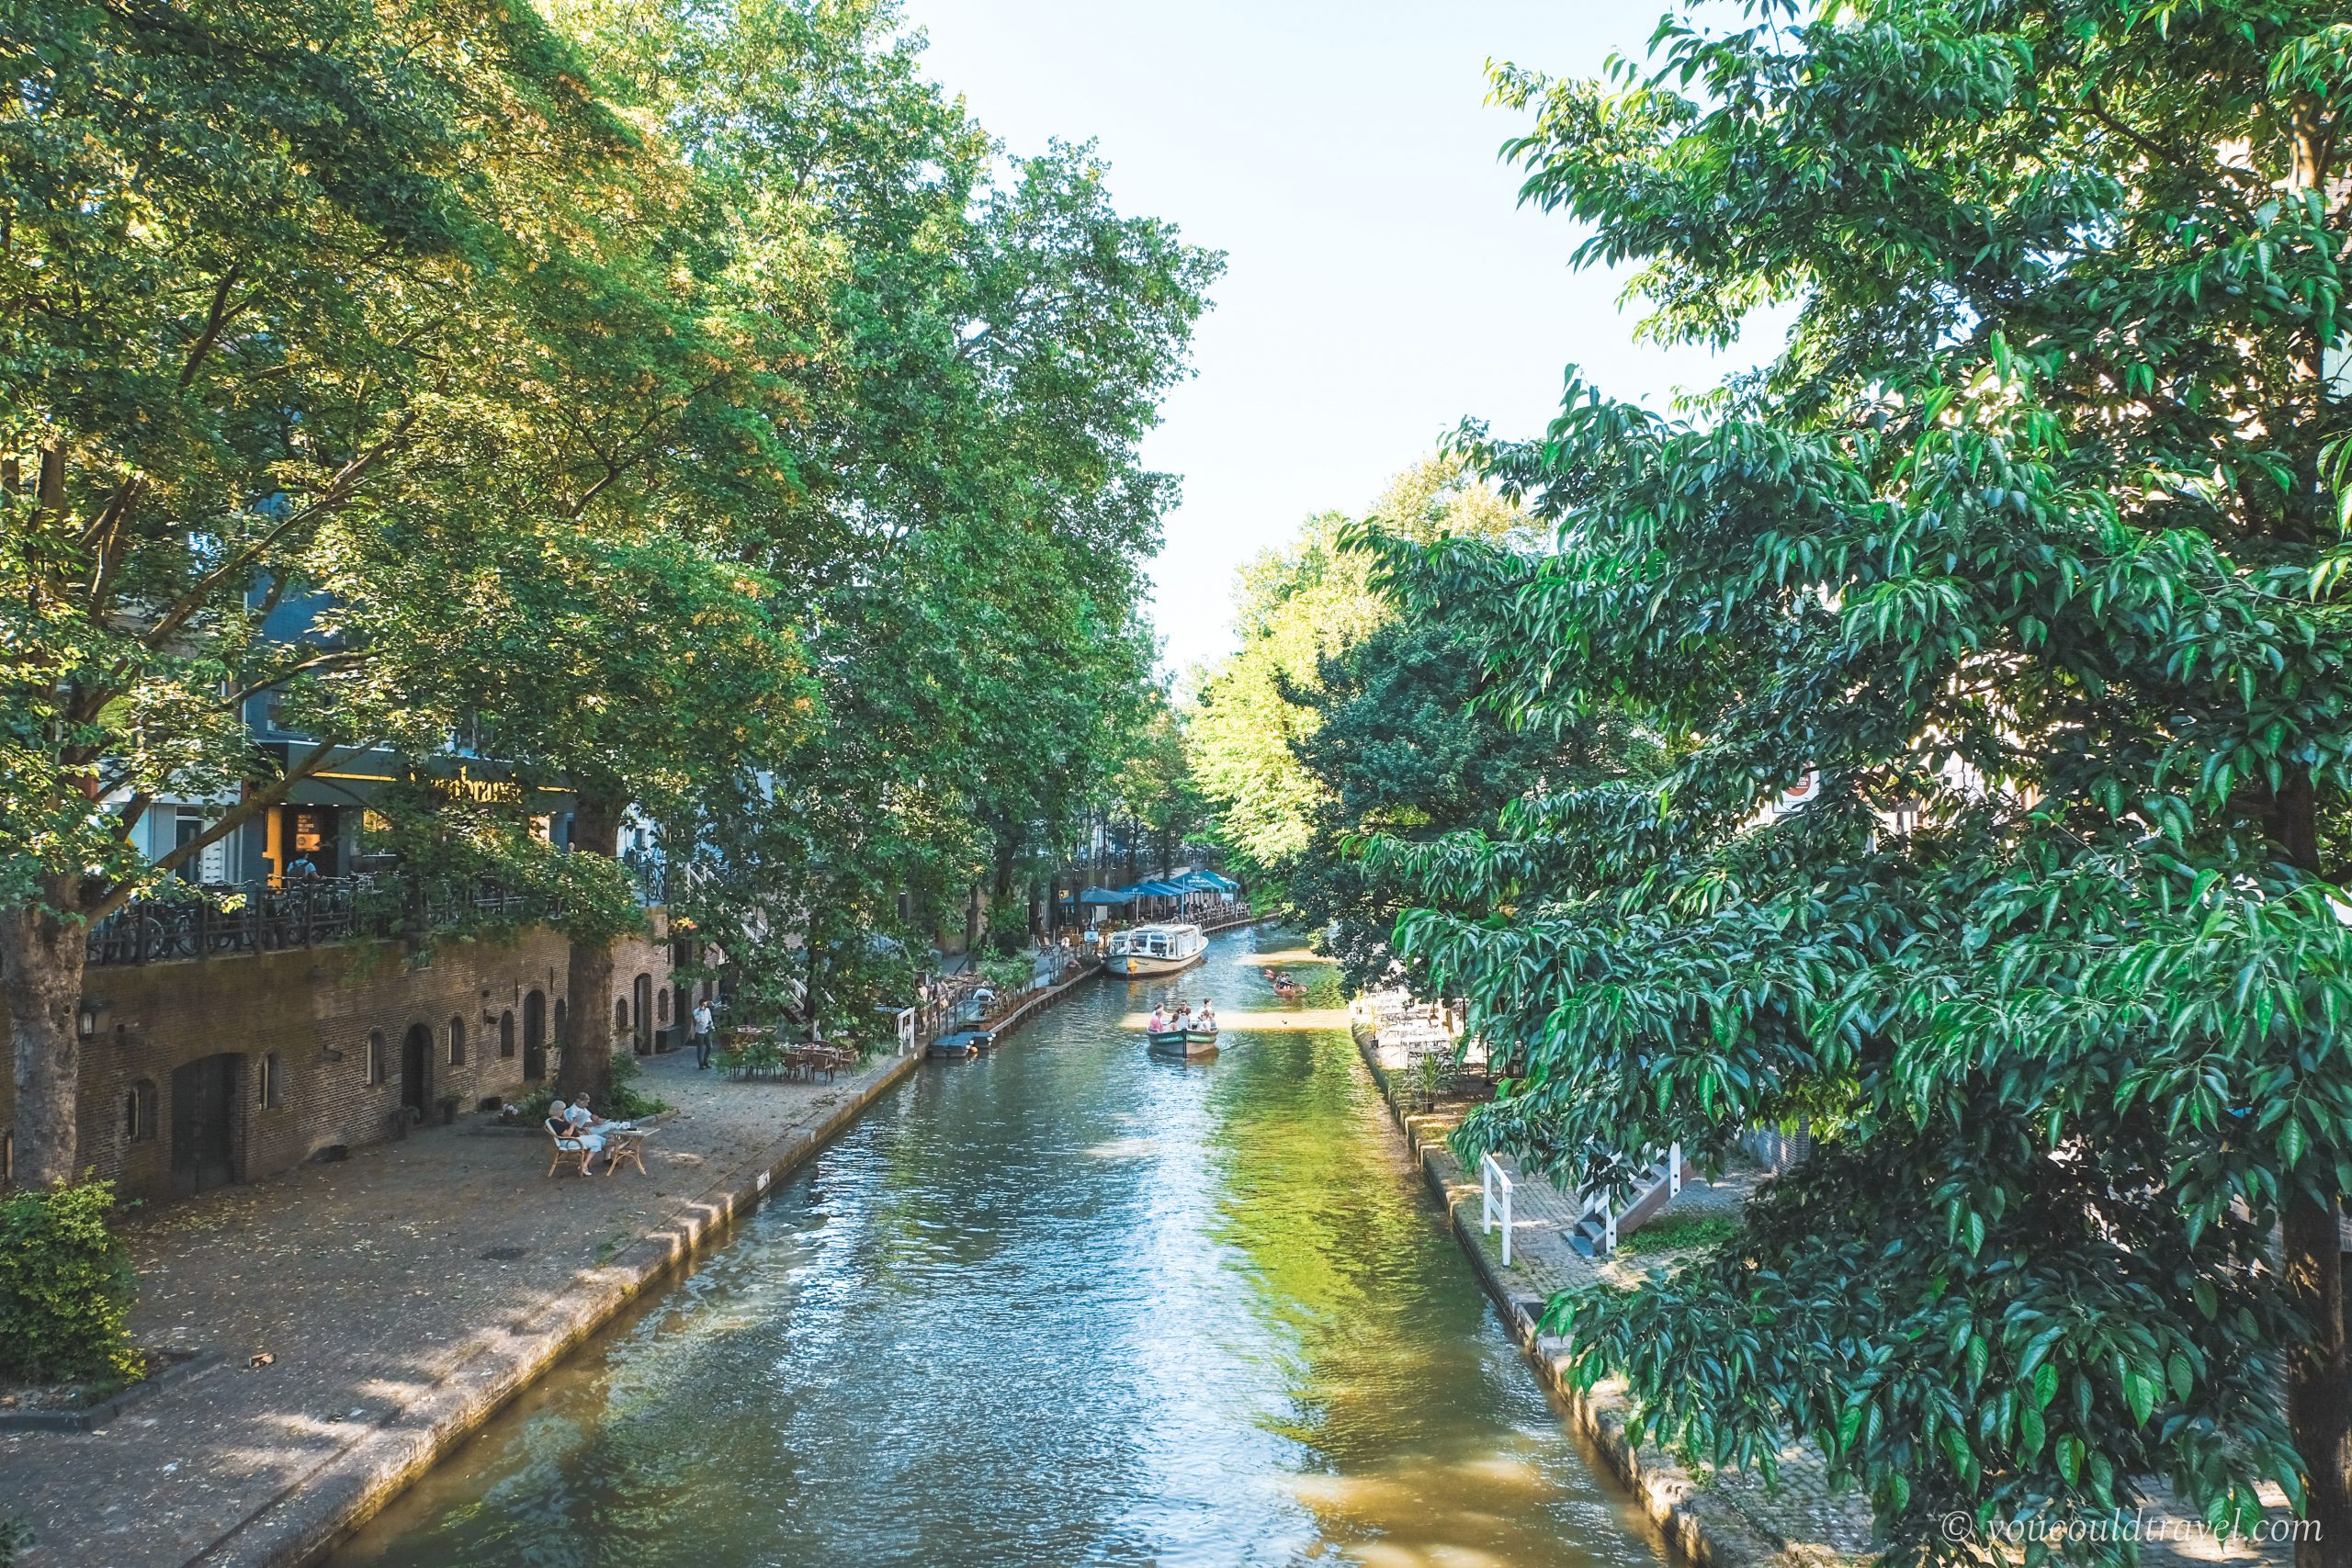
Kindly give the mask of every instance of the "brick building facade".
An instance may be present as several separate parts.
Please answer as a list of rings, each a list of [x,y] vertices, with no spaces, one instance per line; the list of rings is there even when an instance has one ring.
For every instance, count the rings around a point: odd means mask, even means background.
[[[515,1100],[555,1071],[556,1042],[567,1022],[566,942],[558,933],[535,926],[510,941],[447,940],[415,952],[401,942],[354,941],[288,951],[89,969],[83,987],[79,1162],[130,1198],[161,1200],[281,1172],[337,1145],[350,1147],[403,1134],[408,1124]],[[613,995],[597,1000],[594,1015],[616,1031],[616,1049],[646,1053],[679,1042],[688,997],[672,994],[672,952],[657,933],[616,944]],[[14,1087],[0,1077],[0,1127],[13,1117]]]

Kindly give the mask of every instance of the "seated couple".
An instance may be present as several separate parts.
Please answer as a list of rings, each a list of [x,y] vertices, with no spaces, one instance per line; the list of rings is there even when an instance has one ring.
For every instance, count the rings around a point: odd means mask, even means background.
[[[589,1095],[582,1091],[569,1107],[559,1101],[550,1105],[546,1122],[548,1129],[557,1136],[560,1145],[578,1145],[586,1148],[592,1155],[604,1152],[608,1131],[629,1131],[630,1123],[614,1122],[596,1116],[589,1108]]]

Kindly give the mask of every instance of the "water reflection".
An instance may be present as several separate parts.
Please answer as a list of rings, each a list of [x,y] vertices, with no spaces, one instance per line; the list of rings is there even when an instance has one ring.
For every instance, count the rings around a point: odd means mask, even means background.
[[[730,1246],[575,1357],[365,1530],[339,1564],[717,1567],[828,1562],[1017,1565],[1078,1563],[1644,1564],[1656,1556],[1620,1503],[1587,1472],[1418,1186],[1342,1032],[1235,1029],[1212,1064],[1156,1061],[1117,1023],[1160,995],[1215,996],[1222,1011],[1281,1010],[1258,969],[1285,938],[1220,937],[1205,970],[1151,986],[1100,983],[1046,1015],[990,1060],[926,1068],[779,1191]],[[1331,978],[1301,965],[1311,1009],[1335,1002]]]

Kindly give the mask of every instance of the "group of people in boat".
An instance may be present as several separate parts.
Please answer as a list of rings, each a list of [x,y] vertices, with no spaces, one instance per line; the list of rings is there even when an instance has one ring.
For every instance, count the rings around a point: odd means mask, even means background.
[[[1270,966],[1263,969],[1263,975],[1280,997],[1286,1000],[1292,1000],[1306,994],[1306,987],[1286,974]]]
[[[1166,1010],[1165,1004],[1156,1003],[1148,1024],[1148,1033],[1160,1034],[1190,1031],[1214,1032],[1218,1029],[1213,1002],[1204,997],[1196,1014],[1182,998],[1178,998],[1172,1014]]]

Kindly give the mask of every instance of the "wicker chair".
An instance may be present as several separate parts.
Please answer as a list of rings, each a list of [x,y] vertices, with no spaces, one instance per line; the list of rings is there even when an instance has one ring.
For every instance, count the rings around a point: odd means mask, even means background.
[[[548,1175],[551,1178],[568,1164],[571,1165],[578,1174],[584,1177],[590,1174],[588,1165],[595,1151],[582,1139],[561,1137],[551,1126],[548,1130],[554,1151]]]

